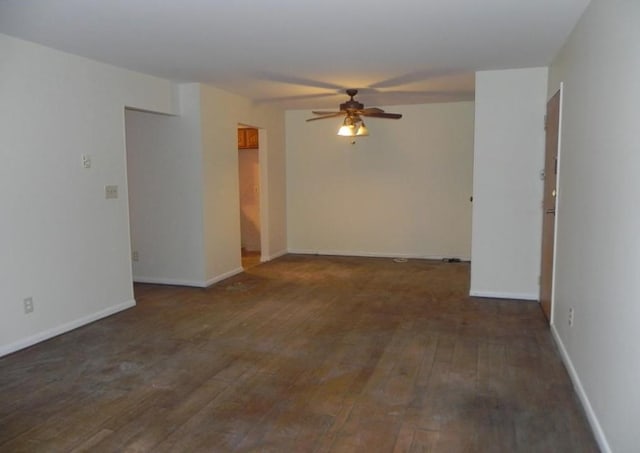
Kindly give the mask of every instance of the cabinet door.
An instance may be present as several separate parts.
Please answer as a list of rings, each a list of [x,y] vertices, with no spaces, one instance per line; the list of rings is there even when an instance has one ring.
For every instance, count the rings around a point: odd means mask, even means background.
[[[259,133],[258,129],[251,128],[249,129],[245,129],[246,133],[246,142],[247,148],[255,149],[259,148]]]
[[[248,130],[243,128],[239,128],[237,129],[238,141],[238,148],[243,149],[243,148],[247,148],[247,143],[246,130]]]

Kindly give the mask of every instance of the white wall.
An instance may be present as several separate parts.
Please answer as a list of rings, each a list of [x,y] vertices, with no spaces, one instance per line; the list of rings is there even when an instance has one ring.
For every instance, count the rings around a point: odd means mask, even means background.
[[[640,443],[638,420],[640,413],[640,274],[640,212],[638,205],[640,190],[640,102],[640,2],[593,0],[550,69],[550,94],[557,90],[560,82],[564,82],[563,99],[556,266],[556,283],[553,308],[555,324],[553,328],[603,451],[636,452]],[[573,328],[567,325],[569,307],[576,308]]]
[[[470,255],[471,205],[474,106],[471,102],[385,107],[386,111],[402,113],[404,117],[398,121],[374,119],[366,120],[371,136],[359,138],[353,146],[349,138],[335,136],[341,118],[305,123],[311,115],[309,110],[288,111],[286,117],[287,135],[288,238],[290,252],[309,253],[437,258],[448,256],[468,259]]]
[[[113,67],[5,36],[0,34],[0,53],[2,57],[0,81],[0,205],[2,212],[0,226],[0,356],[134,304],[131,281],[127,189],[124,134],[124,107],[130,106],[153,111],[172,112],[174,93],[170,82]],[[119,185],[119,199],[105,200],[105,185]],[[33,296],[35,311],[27,316],[23,311],[23,300]],[[81,157],[84,153],[91,154],[92,168],[83,169]]]
[[[261,197],[265,210],[260,212],[263,229],[262,248],[264,261],[286,253],[284,138],[284,112],[270,106],[255,106],[249,100],[206,85],[180,84],[181,117],[165,117],[139,112],[127,112],[127,127],[130,164],[129,175],[132,182],[132,242],[140,260],[134,264],[135,281],[207,286],[242,271],[241,258],[237,123],[261,127],[260,144]]]
[[[240,252],[241,245],[240,232],[237,127],[239,123],[260,128],[260,164],[261,198],[266,209],[261,210],[262,244],[262,256],[265,261],[286,253],[286,188],[284,140],[284,112],[272,106],[252,104],[250,100],[207,85],[201,85],[201,112],[203,148],[203,216],[205,247],[205,277],[209,283],[242,270]]]
[[[202,148],[200,114],[200,90],[198,84],[185,84],[180,86],[180,116],[171,116],[131,110],[126,111],[127,161],[127,171],[129,187],[131,235],[132,251],[137,252],[138,260],[133,262],[133,277],[136,282],[179,284],[194,286],[204,286],[204,243],[202,225]]]
[[[471,280],[471,295],[538,300],[542,211],[541,207],[543,183],[538,173],[544,168],[544,121],[547,91],[547,67],[509,70],[476,72],[475,148],[474,153],[473,218]]]

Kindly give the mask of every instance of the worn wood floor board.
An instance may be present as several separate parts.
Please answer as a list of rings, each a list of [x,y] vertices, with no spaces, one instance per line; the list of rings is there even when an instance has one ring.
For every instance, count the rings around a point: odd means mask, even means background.
[[[595,452],[597,448],[539,306],[531,302],[469,298],[469,265],[419,260],[398,263],[388,259],[286,255],[205,289],[142,284],[135,286],[136,307],[0,359],[0,452],[315,452],[526,452],[566,451]]]

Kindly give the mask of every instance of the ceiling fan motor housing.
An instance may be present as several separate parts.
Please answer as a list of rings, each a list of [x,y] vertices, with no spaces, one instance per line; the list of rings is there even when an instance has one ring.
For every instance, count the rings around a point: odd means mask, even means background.
[[[361,103],[354,100],[351,100],[344,103],[340,104],[340,110],[346,111],[351,110],[360,110],[364,108],[364,104]]]
[[[350,97],[350,100],[344,103],[340,104],[340,110],[344,111],[353,110],[360,110],[364,109],[364,104],[354,100],[354,96],[359,92],[355,89],[347,89],[346,92]]]

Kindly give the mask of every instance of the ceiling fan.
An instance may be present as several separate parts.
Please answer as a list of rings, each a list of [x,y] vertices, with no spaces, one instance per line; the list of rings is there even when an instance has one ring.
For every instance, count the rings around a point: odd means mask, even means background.
[[[346,93],[351,99],[341,104],[339,111],[312,111],[312,113],[319,116],[305,120],[311,121],[336,117],[345,115],[344,123],[338,132],[338,135],[345,136],[364,136],[368,135],[368,131],[361,117],[370,117],[392,119],[400,119],[403,115],[395,113],[387,113],[383,110],[375,107],[369,108],[364,108],[364,104],[357,101],[354,98],[359,91],[355,89],[347,89]]]

